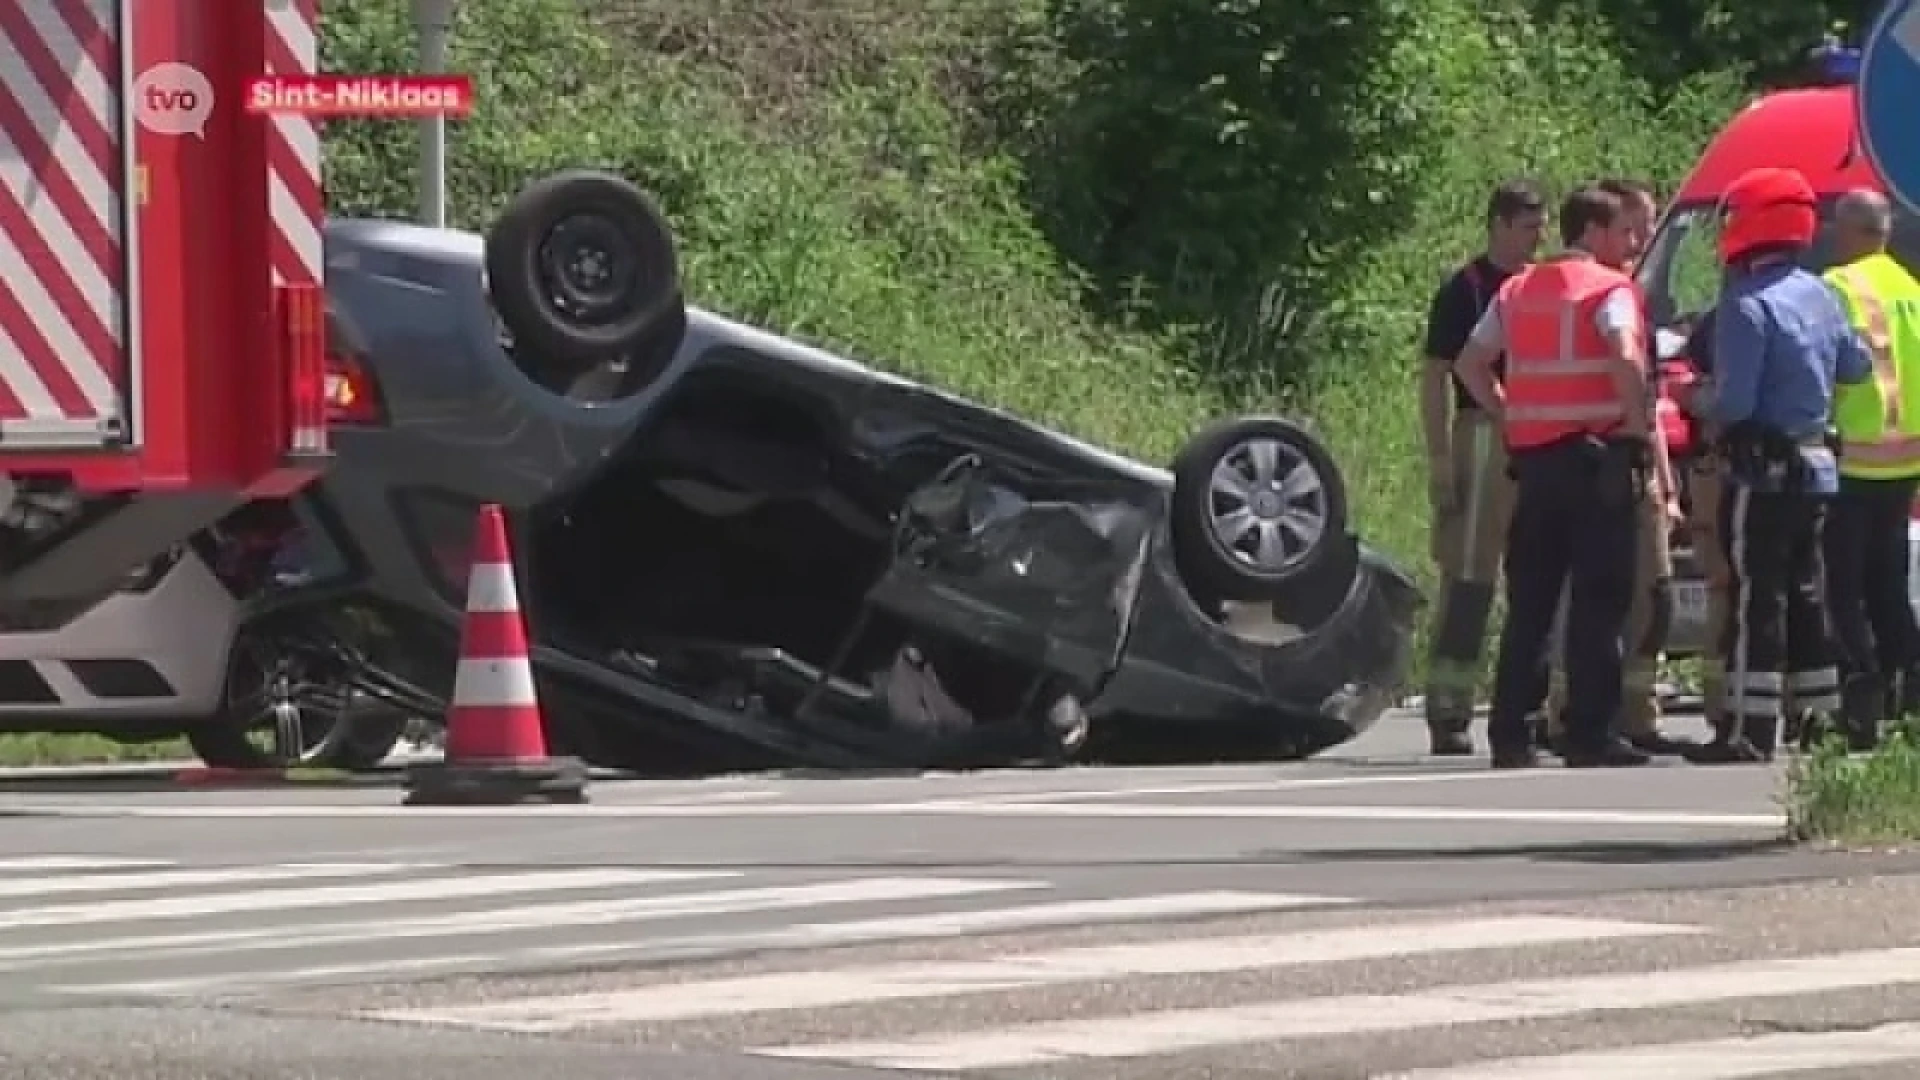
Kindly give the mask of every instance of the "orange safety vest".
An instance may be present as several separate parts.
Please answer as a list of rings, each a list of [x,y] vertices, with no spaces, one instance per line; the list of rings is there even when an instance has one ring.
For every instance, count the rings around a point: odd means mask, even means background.
[[[1504,377],[1506,441],[1512,451],[1541,447],[1581,433],[1606,434],[1622,427],[1626,417],[1611,375],[1612,350],[1595,323],[1604,298],[1621,286],[1637,289],[1626,275],[1586,258],[1570,257],[1540,262],[1507,282],[1496,297],[1506,341],[1507,363]]]

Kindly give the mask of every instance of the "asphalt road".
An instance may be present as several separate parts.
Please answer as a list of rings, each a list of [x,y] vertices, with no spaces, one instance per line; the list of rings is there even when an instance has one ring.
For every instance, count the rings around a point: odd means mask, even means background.
[[[0,781],[0,1075],[82,1080],[139,1074],[161,1080],[575,1076],[791,1078],[878,1075],[868,1067],[1007,1078],[1362,1077],[1489,1058],[1807,1031],[1754,1046],[1704,1045],[1691,1058],[1581,1059],[1458,1076],[1730,1078],[1771,1075],[1752,1062],[1840,1063],[1857,1075],[1920,1075],[1920,1033],[1874,1025],[1920,1020],[1919,859],[1783,849],[1779,769],[1492,772],[1480,761],[1427,760],[1417,721],[1397,715],[1366,739],[1325,759],[1293,765],[839,777],[753,776],[682,782],[596,781],[590,806],[451,810],[402,807],[392,785],[189,791],[130,778]]]

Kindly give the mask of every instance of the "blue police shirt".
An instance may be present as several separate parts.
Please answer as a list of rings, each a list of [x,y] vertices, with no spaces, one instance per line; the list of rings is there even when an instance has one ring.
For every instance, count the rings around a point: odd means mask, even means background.
[[[1716,309],[1712,332],[1715,391],[1708,412],[1722,430],[1747,419],[1797,440],[1814,440],[1824,433],[1831,417],[1835,382],[1856,383],[1872,376],[1872,357],[1847,318],[1840,299],[1823,279],[1787,261],[1728,274]],[[1837,464],[1825,449],[1805,452],[1822,492],[1837,487]]]

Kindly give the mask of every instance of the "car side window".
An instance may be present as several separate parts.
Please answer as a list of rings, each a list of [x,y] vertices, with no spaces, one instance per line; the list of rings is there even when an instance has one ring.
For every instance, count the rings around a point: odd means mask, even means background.
[[[1718,251],[1719,225],[1717,217],[1709,212],[1691,214],[1678,238],[1668,272],[1669,290],[1673,312],[1676,316],[1701,313],[1717,303],[1722,277]]]

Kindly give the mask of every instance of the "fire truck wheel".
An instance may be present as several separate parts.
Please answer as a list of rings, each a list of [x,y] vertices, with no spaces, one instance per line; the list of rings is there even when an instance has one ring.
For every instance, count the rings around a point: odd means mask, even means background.
[[[643,344],[655,327],[682,305],[677,254],[671,230],[653,201],[636,186],[617,176],[593,170],[568,170],[549,176],[524,189],[510,201],[486,237],[485,262],[489,290],[495,306],[518,347],[560,365],[592,365],[606,362]]]

